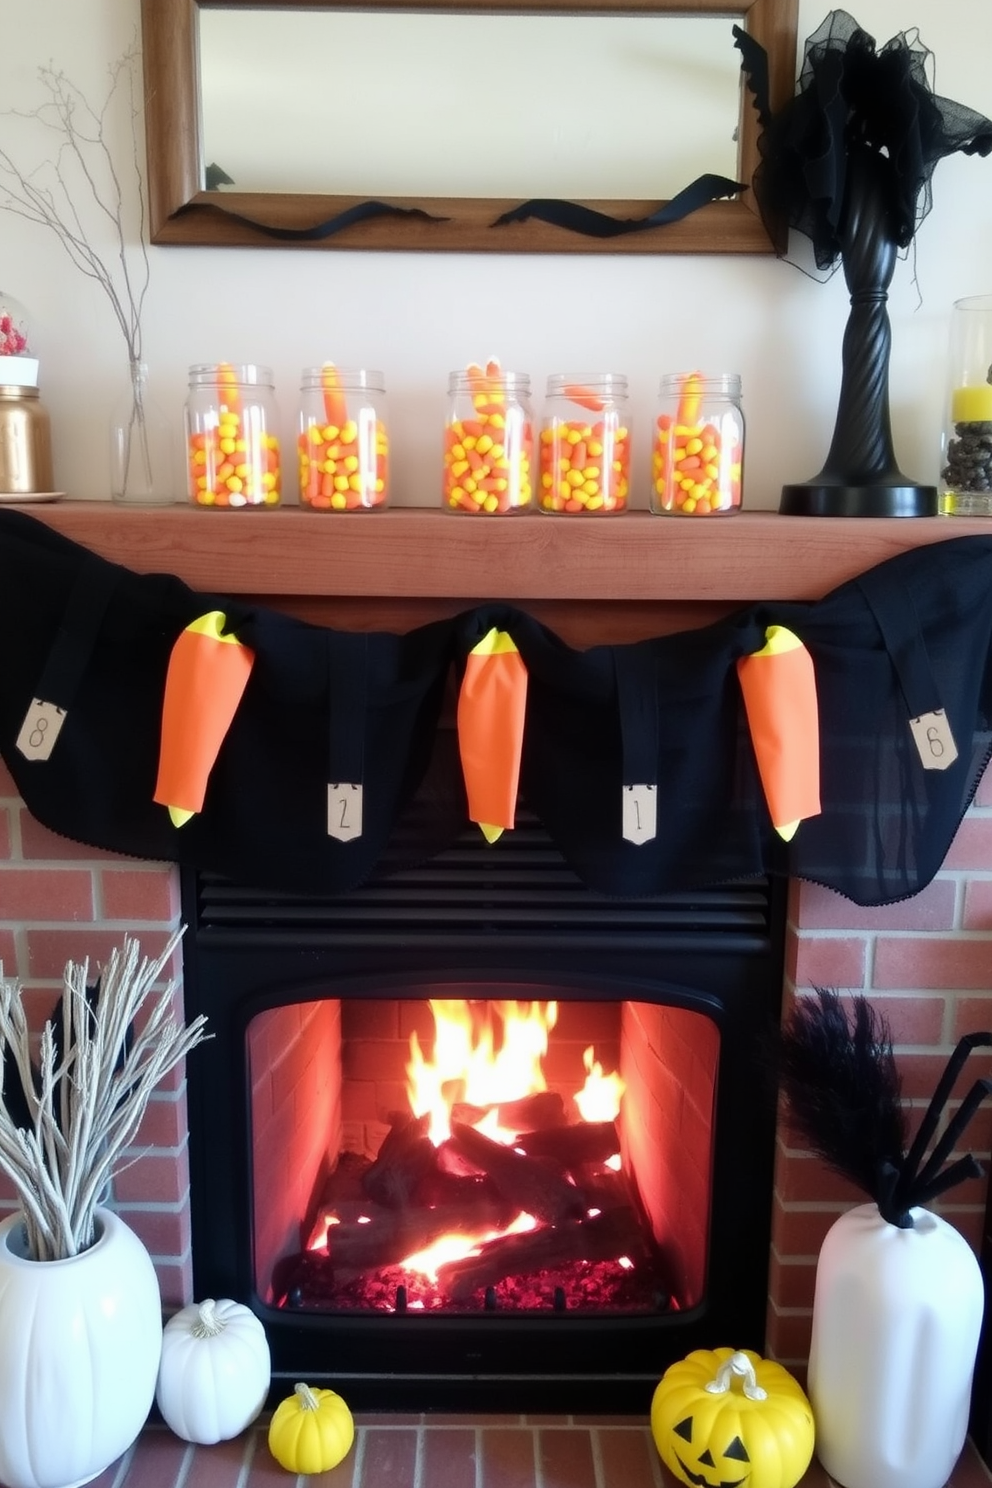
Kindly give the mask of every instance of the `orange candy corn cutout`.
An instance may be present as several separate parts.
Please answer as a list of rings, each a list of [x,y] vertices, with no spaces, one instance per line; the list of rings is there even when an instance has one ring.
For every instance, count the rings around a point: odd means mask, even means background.
[[[167,807],[174,826],[180,827],[202,809],[208,778],[241,699],[253,665],[254,653],[234,636],[221,634],[227,618],[223,612],[211,611],[191,622],[176,640],[170,657],[164,691],[158,775],[153,800]]]
[[[321,370],[321,383],[326,423],[340,430],[347,422],[347,403],[341,387],[340,377],[334,363],[323,363]]]
[[[738,660],[737,669],[760,779],[774,828],[783,839],[790,842],[801,820],[820,814],[818,709],[813,661],[800,639],[785,627],[773,626],[766,629],[766,645],[760,650]]]
[[[468,655],[457,706],[457,727],[460,756],[467,794],[470,819],[478,824],[487,841],[493,844],[505,829],[514,828],[527,692],[527,671],[510,635],[493,627]]]

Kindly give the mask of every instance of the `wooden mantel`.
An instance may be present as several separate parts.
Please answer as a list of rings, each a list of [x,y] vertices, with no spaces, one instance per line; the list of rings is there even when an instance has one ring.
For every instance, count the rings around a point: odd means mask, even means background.
[[[744,512],[728,518],[695,521],[635,512],[601,520],[534,515],[499,519],[471,519],[428,508],[399,508],[377,513],[325,514],[290,507],[271,511],[210,512],[183,506],[141,509],[100,502],[68,501],[17,507],[92,550],[139,572],[171,572],[196,589],[249,596],[303,618],[354,628],[403,628],[486,601],[502,601],[528,610],[575,644],[636,638],[699,624],[754,600],[814,600],[875,564],[915,546],[971,534],[992,535],[992,522],[975,519],[836,519],[785,517],[769,512]]]

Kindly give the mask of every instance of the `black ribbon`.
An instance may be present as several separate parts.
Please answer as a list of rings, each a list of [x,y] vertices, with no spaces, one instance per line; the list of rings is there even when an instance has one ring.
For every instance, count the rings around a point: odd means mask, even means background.
[[[736,195],[747,188],[745,184],[711,173],[705,173],[650,215],[637,219],[620,219],[573,202],[554,199],[531,199],[501,215],[492,225],[496,227],[535,218],[571,231],[598,238],[608,238],[667,226],[686,217],[703,206],[721,198]]]
[[[443,222],[449,219],[432,215],[420,208],[403,208],[376,200],[369,200],[349,208],[333,217],[311,227],[299,228],[279,227],[263,223],[222,206],[218,203],[197,201],[187,203],[178,209],[177,215],[203,211],[214,211],[231,220],[280,241],[295,242],[319,241],[329,237],[358,222],[381,216],[418,217],[430,222]]]

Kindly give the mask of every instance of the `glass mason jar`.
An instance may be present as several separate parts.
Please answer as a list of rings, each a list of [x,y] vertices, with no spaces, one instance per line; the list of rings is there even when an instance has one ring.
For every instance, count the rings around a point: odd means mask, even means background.
[[[37,386],[0,384],[0,497],[14,497],[53,492],[53,478],[49,415],[43,407]]]
[[[736,374],[710,375],[697,372],[662,376],[652,454],[651,479],[651,511],[682,516],[704,516],[735,513],[741,506],[744,430],[740,377]]]
[[[942,442],[941,480],[938,499],[939,513],[947,515],[981,516],[992,515],[992,295],[964,298],[954,303],[951,316],[948,391]]]
[[[385,410],[385,383],[381,371],[342,369],[329,365],[303,368],[298,442],[300,503],[315,510],[340,511],[383,509],[388,503],[389,455]]]
[[[627,411],[627,378],[611,372],[582,377],[557,373],[548,377],[540,440],[539,510],[546,512],[585,515],[607,515],[626,511],[630,485],[630,423]]]
[[[276,507],[281,500],[279,439],[276,432],[277,416],[271,368],[257,364],[198,364],[190,367],[188,396],[185,411],[189,500],[201,507]]]
[[[533,501],[533,433],[529,375],[509,372],[491,372],[475,368],[449,374],[449,404],[444,439],[442,495],[445,508],[457,513],[503,515],[528,511]]]

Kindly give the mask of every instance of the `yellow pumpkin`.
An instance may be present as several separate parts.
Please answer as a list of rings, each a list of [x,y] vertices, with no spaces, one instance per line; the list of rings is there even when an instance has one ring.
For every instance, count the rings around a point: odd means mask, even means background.
[[[330,1470],[342,1461],[352,1446],[354,1435],[353,1417],[344,1400],[332,1390],[311,1387],[304,1383],[296,1383],[293,1395],[280,1402],[273,1414],[268,1431],[268,1447],[279,1465],[294,1474],[314,1474]]]
[[[698,1488],[794,1488],[810,1465],[814,1442],[814,1422],[811,1404],[796,1380],[783,1367],[752,1352],[723,1348],[695,1351],[669,1368],[655,1390],[651,1411],[651,1431],[662,1460],[679,1481]]]

